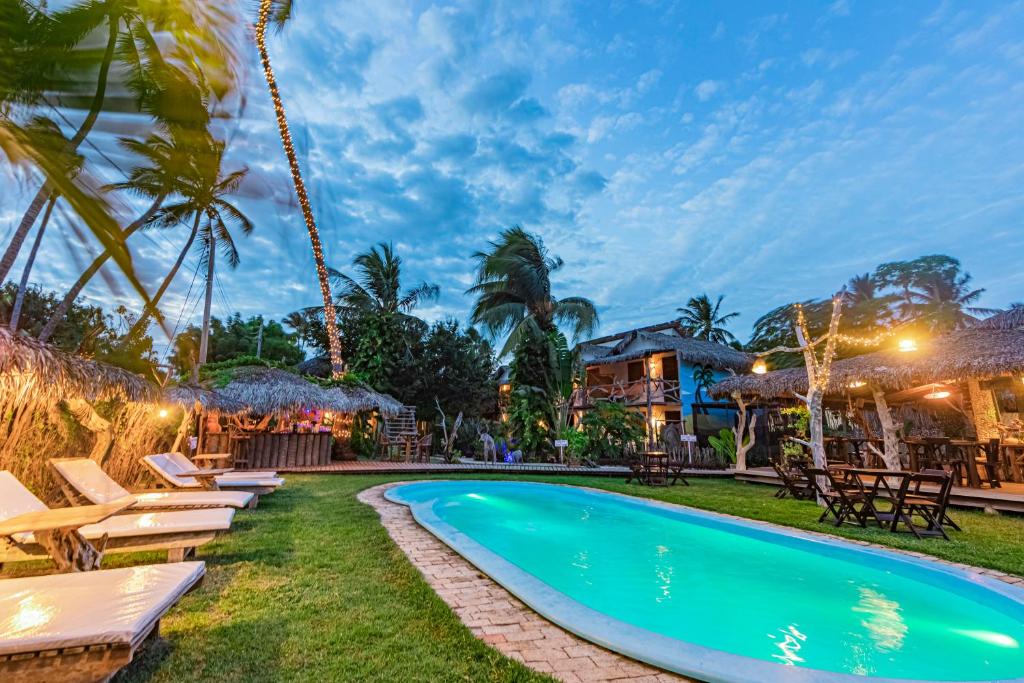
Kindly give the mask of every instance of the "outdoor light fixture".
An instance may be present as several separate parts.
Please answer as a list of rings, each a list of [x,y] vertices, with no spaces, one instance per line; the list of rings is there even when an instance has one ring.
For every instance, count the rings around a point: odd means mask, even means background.
[[[762,359],[757,359],[754,363],[752,367],[752,372],[755,374],[764,374],[768,371],[766,362]]]
[[[918,350],[918,347],[914,339],[903,339],[899,341],[899,350],[902,352],[912,352]]]
[[[862,387],[866,385],[866,382],[858,380],[857,380],[850,382],[848,385],[849,388],[858,388]]]
[[[158,413],[159,418],[165,418],[167,417],[169,413],[167,409],[165,408],[161,408]]]
[[[924,395],[924,398],[930,400],[936,400],[948,398],[951,394],[950,391],[942,388],[938,385],[933,385],[932,390],[928,393]]]

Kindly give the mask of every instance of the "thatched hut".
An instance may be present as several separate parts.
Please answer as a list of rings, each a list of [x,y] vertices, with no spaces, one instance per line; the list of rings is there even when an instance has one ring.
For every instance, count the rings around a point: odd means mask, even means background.
[[[242,412],[247,409],[245,404],[218,391],[193,383],[184,383],[164,388],[160,395],[160,402],[178,406],[188,410],[197,407],[204,411],[213,411],[232,414]]]
[[[37,340],[12,333],[5,328],[0,328],[0,395],[7,396],[24,395],[30,388],[34,395],[54,400],[76,398],[88,401],[118,399],[140,402],[155,398],[155,387],[140,376],[118,367],[69,353]]]
[[[893,452],[905,419],[919,420],[923,432],[927,423],[939,429],[945,419],[955,418],[962,423],[964,434],[981,439],[1020,437],[1017,429],[1024,412],[1024,330],[1004,319],[987,327],[979,326],[918,342],[913,350],[885,349],[833,362],[825,395],[835,404],[873,406],[889,454]],[[807,372],[802,367],[727,378],[717,383],[709,390],[713,396],[725,398],[738,396],[763,402],[792,399],[808,390]],[[902,412],[897,420],[890,410],[892,405]]]
[[[45,458],[72,455],[88,455],[104,463],[105,468],[125,483],[132,484],[141,476],[141,467],[137,464],[138,452],[153,448],[166,448],[169,441],[167,420],[162,420],[151,404],[160,397],[157,387],[142,377],[124,369],[67,352],[45,343],[0,328],[0,469],[8,469],[45,498],[54,488],[45,468]]]
[[[343,430],[353,414],[368,411],[377,411],[386,416],[396,415],[403,406],[391,397],[361,386],[343,385],[327,388],[286,370],[260,366],[246,366],[233,369],[229,381],[213,390],[217,396],[244,407],[235,411],[234,428],[228,433],[210,433],[205,435],[202,446],[208,452],[244,449],[242,457],[235,459],[254,467],[284,468],[298,466],[327,464],[331,458],[331,431]],[[250,416],[263,416],[263,420],[242,424]],[[272,425],[275,429],[274,434],[267,431]]]

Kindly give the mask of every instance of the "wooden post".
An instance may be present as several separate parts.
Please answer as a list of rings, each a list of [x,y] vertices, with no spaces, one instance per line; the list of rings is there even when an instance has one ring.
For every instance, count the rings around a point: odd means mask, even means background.
[[[902,469],[899,454],[899,428],[894,421],[883,391],[872,385],[871,391],[883,433],[883,451],[880,455],[885,463],[887,469],[897,471]]]
[[[746,455],[755,444],[755,431],[757,420],[757,411],[752,411],[748,422],[747,417],[748,404],[744,400],[740,392],[733,392],[732,397],[738,408],[737,424],[734,430],[734,434],[737,452],[735,467],[736,471],[746,471]]]
[[[646,401],[648,440],[648,447],[653,449],[655,442],[655,435],[653,415],[652,390],[651,384],[650,365],[651,356],[649,354],[644,357],[644,363],[646,386]]]

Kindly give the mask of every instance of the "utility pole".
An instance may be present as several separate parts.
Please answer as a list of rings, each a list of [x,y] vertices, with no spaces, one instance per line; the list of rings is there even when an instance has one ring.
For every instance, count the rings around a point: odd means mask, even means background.
[[[260,318],[260,325],[258,331],[256,347],[256,357],[258,360],[261,356],[262,346],[263,333],[263,329],[264,325],[262,316]]]

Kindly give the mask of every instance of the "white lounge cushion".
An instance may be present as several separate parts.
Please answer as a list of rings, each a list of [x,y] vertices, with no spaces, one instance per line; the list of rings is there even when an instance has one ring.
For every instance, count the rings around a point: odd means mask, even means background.
[[[198,491],[181,491],[153,492],[133,494],[135,501],[134,508],[139,509],[166,508],[221,507],[245,508],[255,495],[251,493],[240,491],[196,490]]]
[[[173,604],[201,579],[205,571],[204,562],[185,562],[86,572],[0,580],[0,656],[90,645],[136,645]]]
[[[224,531],[229,529],[234,515],[234,510],[226,508],[201,509],[116,515],[96,524],[83,526],[78,530],[89,540],[98,539],[106,534],[113,538],[210,531]],[[46,511],[48,507],[31,493],[10,471],[0,471],[0,521],[30,512]],[[35,540],[31,532],[13,535],[18,543],[28,543]]]
[[[187,476],[189,472],[196,472],[200,470],[191,466],[184,467],[174,458],[172,453],[144,455],[143,460],[160,476],[168,483],[178,488],[191,489],[202,489],[202,483],[194,477]],[[242,476],[237,476],[230,478],[221,475],[214,478],[217,485],[227,488],[277,487],[284,483],[282,479],[272,478],[261,478]]]
[[[163,507],[232,507],[241,508],[246,506],[252,498],[254,494],[238,491],[155,492],[131,494],[110,477],[92,460],[85,458],[64,458],[50,461],[65,480],[93,504],[110,503],[130,495],[135,501],[134,508],[139,509]]]
[[[113,538],[166,534],[229,530],[234,516],[234,510],[229,508],[208,508],[202,509],[165,511],[120,515],[116,515],[96,524],[88,525],[80,528],[79,532],[88,539],[97,539],[106,534]]]
[[[226,478],[235,477],[245,478],[249,479],[254,478],[277,478],[277,472],[266,470],[241,470],[218,475]],[[192,472],[200,470],[193,461],[189,460],[185,455],[179,452],[170,452],[165,454],[169,460],[176,464],[180,471],[185,472]]]
[[[87,458],[60,458],[49,461],[63,478],[69,482],[77,491],[94,504],[110,503],[130,495],[130,493],[105,473],[95,461]]]

